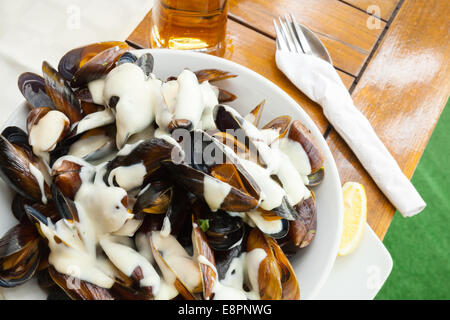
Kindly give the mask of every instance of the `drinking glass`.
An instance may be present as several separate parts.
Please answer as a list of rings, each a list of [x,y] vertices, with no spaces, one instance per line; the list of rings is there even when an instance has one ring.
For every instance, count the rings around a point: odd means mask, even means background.
[[[152,47],[159,48],[168,48],[184,50],[190,50],[204,52],[222,56],[225,51],[225,43],[228,5],[228,0],[155,0],[152,12],[151,41]]]

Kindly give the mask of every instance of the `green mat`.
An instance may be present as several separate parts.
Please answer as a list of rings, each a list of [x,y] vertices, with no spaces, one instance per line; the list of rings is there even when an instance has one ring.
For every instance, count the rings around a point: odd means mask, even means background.
[[[418,215],[411,218],[403,218],[397,211],[385,238],[384,243],[392,256],[394,263],[392,273],[375,299],[450,299],[450,156],[450,145],[449,141],[450,127],[450,99],[440,118],[427,147],[413,176],[412,181],[428,205],[425,210]]]

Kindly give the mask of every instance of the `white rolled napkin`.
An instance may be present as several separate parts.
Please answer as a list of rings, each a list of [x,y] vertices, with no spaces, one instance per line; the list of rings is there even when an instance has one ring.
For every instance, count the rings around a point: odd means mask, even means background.
[[[311,99],[322,106],[324,114],[336,130],[349,146],[378,186],[390,201],[404,217],[416,215],[424,209],[426,204],[411,182],[403,173],[395,160],[378,137],[369,122],[360,111],[356,108],[348,91],[332,65],[316,57],[304,54],[293,53],[285,51],[277,50],[276,61],[278,67],[297,87]]]

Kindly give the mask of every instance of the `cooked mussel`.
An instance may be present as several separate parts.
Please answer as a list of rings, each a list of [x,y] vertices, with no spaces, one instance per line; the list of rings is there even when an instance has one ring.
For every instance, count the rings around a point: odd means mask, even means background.
[[[0,287],[13,287],[21,284],[32,278],[38,268],[40,259],[40,237],[34,225],[30,223],[21,223],[10,229],[0,240]]]
[[[54,282],[73,300],[114,300],[114,297],[110,290],[100,287],[88,282],[75,278],[71,276],[65,275],[58,272],[52,267],[49,268],[49,273]]]
[[[97,54],[93,57],[87,61],[75,71],[70,83],[72,87],[80,87],[86,84],[91,81],[98,79],[107,74],[110,70],[114,68],[117,61],[125,52],[129,50],[128,44],[121,42],[117,42],[111,47],[105,49]]]
[[[301,248],[308,246],[311,242],[314,239],[317,227],[317,213],[314,193],[312,192],[311,197],[305,199],[300,203],[295,206],[295,210],[297,211],[299,218],[293,221],[290,221],[290,225],[289,236],[293,244],[298,247]]]
[[[116,65],[117,66],[118,66],[124,63],[134,63],[136,62],[138,58],[133,53],[129,52],[125,52],[125,53],[121,55],[119,59],[117,60]]]
[[[53,184],[67,197],[73,200],[82,183],[82,179],[80,175],[82,169],[94,171],[93,167],[87,163],[80,161],[75,161],[75,159],[69,156],[59,158],[53,165],[52,170]]]
[[[237,77],[238,76],[227,71],[223,71],[218,69],[203,69],[195,72],[194,72],[198,79],[199,83],[206,81],[212,82],[219,81],[231,78]]]
[[[277,261],[281,272],[282,298],[284,300],[300,300],[300,289],[296,275],[294,270],[291,264],[286,256],[275,240],[271,238],[267,238],[275,258]]]
[[[201,224],[202,227],[208,242],[212,249],[219,251],[226,251],[239,244],[243,239],[245,231],[244,224],[241,218],[231,216],[225,211],[220,210],[216,212],[203,213],[199,220],[197,218],[197,224]]]
[[[83,116],[80,102],[73,92],[71,88],[66,82],[59,72],[54,69],[50,64],[44,61],[42,67],[42,69],[47,89],[47,93],[50,97],[54,104],[56,109],[64,113],[69,119],[72,124],[77,122],[82,119]]]
[[[259,124],[266,100],[264,100],[260,103],[245,116],[246,117],[244,118],[258,128]]]
[[[149,53],[144,53],[139,57],[135,63],[141,68],[146,76],[149,77],[153,70],[154,64],[154,57]]]
[[[289,228],[289,220],[284,219],[274,212],[270,211],[263,210],[262,208],[258,208],[254,210],[247,213],[247,215],[259,230],[265,234],[275,239],[279,239],[284,237],[288,234]]]
[[[198,265],[180,244],[173,235],[162,236],[160,232],[156,231],[152,231],[150,237],[150,242],[153,256],[166,282],[173,285],[176,289],[185,299],[192,300],[198,299],[197,293],[202,291],[202,278],[200,269]]]
[[[27,72],[20,75],[18,79],[18,87],[22,94],[30,105],[37,108],[42,107],[50,107],[54,108],[53,102],[46,92],[46,86],[44,78],[34,73]]]
[[[214,286],[218,276],[215,267],[215,262],[214,253],[210,246],[211,242],[208,241],[204,233],[199,227],[195,220],[195,216],[192,216],[193,225],[192,230],[192,238],[194,255],[195,255],[198,262],[202,277],[203,297],[204,299],[209,300],[213,297],[214,293]]]
[[[320,169],[313,173],[307,176],[308,180],[308,185],[309,187],[313,187],[318,185],[323,181],[324,177],[324,171],[325,173],[324,167],[321,167]]]
[[[273,143],[274,141],[278,139],[282,139],[287,133],[289,129],[292,119],[290,116],[284,115],[286,116],[280,116],[275,118],[268,123],[262,127],[262,130],[271,130],[275,133],[270,137],[270,141],[267,141],[269,145]]]
[[[303,148],[308,156],[310,163],[311,169],[311,173],[315,173],[322,168],[324,160],[324,156],[322,151],[315,140],[311,133],[298,119],[292,122],[289,132],[288,138],[301,144]]]
[[[145,170],[141,183],[151,174],[156,171],[160,167],[163,160],[169,159],[174,155],[171,153],[177,154],[180,152],[179,147],[172,144],[163,139],[158,138],[154,138],[143,141],[136,146],[128,153],[120,153],[112,160],[107,164],[106,171],[104,178],[106,184],[111,182],[110,175],[112,171],[120,167],[129,167],[137,165],[138,166],[142,165]]]
[[[29,144],[32,146],[34,154],[42,157],[49,162],[48,152],[54,150],[57,144],[68,134],[70,127],[70,122],[64,113],[47,107],[43,107],[41,108],[33,108],[27,118],[27,129],[29,134],[28,136]]]
[[[32,207],[36,210],[41,213],[43,217],[49,218],[55,221],[59,219],[60,217],[56,208],[53,201],[50,201],[46,204],[45,204],[24,198],[23,196],[17,193],[14,197],[13,201],[11,206],[13,214],[21,223],[25,223],[29,220],[34,221],[33,219],[30,220],[29,214],[25,208],[27,206]]]
[[[173,191],[172,185],[168,182],[164,180],[159,180],[149,183],[138,196],[135,204],[132,211],[136,214],[144,213],[157,214],[162,214],[166,213],[168,208],[171,201]]]
[[[115,131],[112,125],[107,127],[97,128],[88,131],[78,136],[75,142],[69,144],[67,154],[83,159],[89,162],[95,162],[104,158],[116,151],[115,138]]]
[[[40,167],[37,161],[28,149],[25,149],[11,143],[2,135],[0,137],[0,175],[4,180],[9,185],[16,191],[26,198],[37,201],[47,202],[47,198],[50,197],[50,190],[44,179],[43,175],[39,169]]]
[[[249,281],[253,291],[257,293],[261,300],[280,300],[282,297],[282,276],[278,262],[272,249],[272,242],[269,242],[271,238],[266,236],[257,229],[253,229],[249,235],[246,246],[248,266],[248,271]]]
[[[90,60],[102,52],[106,50],[114,47],[119,45],[125,47],[126,43],[119,41],[110,41],[108,42],[100,42],[91,44],[81,47],[73,49],[66,53],[60,60],[58,66],[58,70],[65,80],[70,81],[74,76],[77,71]]]

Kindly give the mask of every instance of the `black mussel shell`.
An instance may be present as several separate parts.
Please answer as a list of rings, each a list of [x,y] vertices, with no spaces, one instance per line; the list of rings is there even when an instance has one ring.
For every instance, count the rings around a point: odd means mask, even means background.
[[[144,74],[148,77],[152,73],[154,66],[154,58],[150,53],[146,53],[142,55],[137,59],[136,64],[137,65],[143,70]]]
[[[44,77],[47,88],[47,92],[54,104],[56,109],[64,113],[69,119],[72,124],[77,122],[83,118],[80,101],[75,95],[71,87],[67,84],[65,80],[60,73],[53,68],[50,64],[44,61],[42,67]]]
[[[219,210],[218,212],[207,214],[201,218],[208,220],[209,227],[204,231],[208,240],[208,244],[210,245],[213,250],[223,251],[224,250],[228,250],[234,246],[239,244],[240,241],[242,241],[245,231],[243,222],[241,218],[237,217],[233,217],[224,211]]]
[[[41,107],[50,107],[54,108],[54,105],[51,99],[48,95],[46,91],[46,86],[44,78],[34,73],[27,72],[20,75],[18,79],[18,87],[22,94],[31,106],[38,108]]]
[[[100,53],[112,47],[119,45],[125,46],[126,44],[120,41],[111,41],[107,42],[100,42],[91,44],[81,47],[73,49],[68,52],[63,56],[59,62],[58,66],[58,70],[65,80],[69,81],[73,78],[76,71],[82,67],[86,63]]]
[[[35,226],[29,223],[21,223],[10,229],[0,240],[0,287],[13,287],[22,284],[32,278],[38,268],[40,260],[40,237]]]
[[[32,173],[30,167],[32,156],[28,150],[23,150],[19,147],[12,144],[2,135],[0,135],[0,176],[14,190],[26,198],[37,201],[42,201],[42,196],[38,181]],[[48,185],[44,183],[44,189],[46,194],[50,195]]]
[[[118,60],[116,64],[118,66],[124,63],[135,63],[137,60],[137,58],[133,53],[129,52],[125,52]]]

